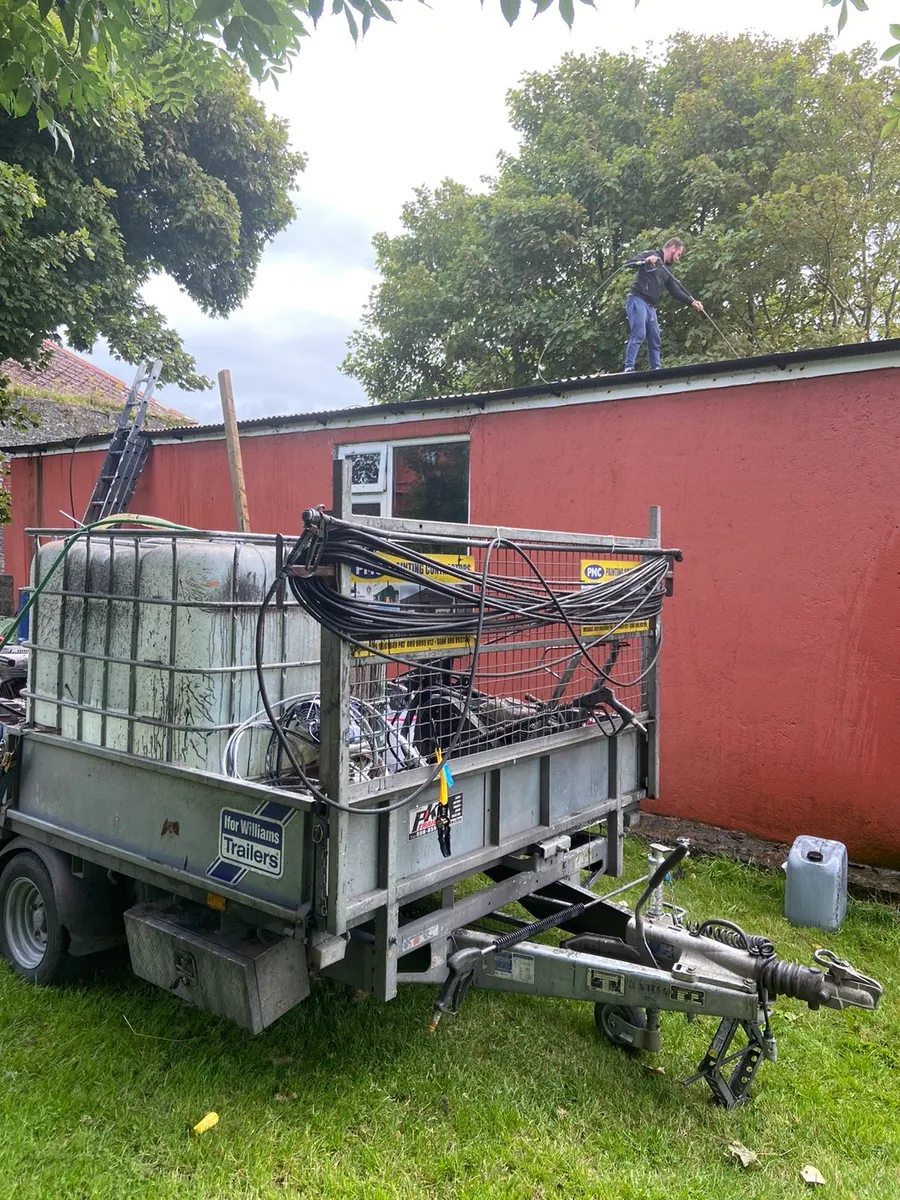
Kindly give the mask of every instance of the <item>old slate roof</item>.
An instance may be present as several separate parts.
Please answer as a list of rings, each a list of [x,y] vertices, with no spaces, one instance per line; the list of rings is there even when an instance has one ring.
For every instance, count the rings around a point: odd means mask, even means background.
[[[2,428],[2,439],[5,445],[31,445],[64,438],[103,434],[112,431],[130,388],[121,380],[68,350],[46,340],[43,347],[48,355],[46,363],[39,368],[28,368],[10,360],[0,363],[0,373],[10,378],[12,392],[18,392],[40,423],[33,428],[19,430],[9,427]],[[151,399],[144,428],[159,430],[196,423],[192,419]]]

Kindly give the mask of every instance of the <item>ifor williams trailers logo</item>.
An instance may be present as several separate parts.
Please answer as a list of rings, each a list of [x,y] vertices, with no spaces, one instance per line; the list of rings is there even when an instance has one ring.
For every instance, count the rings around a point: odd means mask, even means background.
[[[276,802],[265,802],[254,814],[228,808],[221,809],[219,828],[219,854],[207,871],[208,876],[235,884],[249,871],[275,878],[282,878],[284,867],[285,826],[296,811]]]
[[[435,831],[437,827],[437,817],[440,806],[438,800],[433,803],[411,811],[409,817],[410,830],[409,835],[409,840],[417,839]],[[463,812],[463,794],[459,792],[448,796],[449,821],[451,826],[462,822]]]

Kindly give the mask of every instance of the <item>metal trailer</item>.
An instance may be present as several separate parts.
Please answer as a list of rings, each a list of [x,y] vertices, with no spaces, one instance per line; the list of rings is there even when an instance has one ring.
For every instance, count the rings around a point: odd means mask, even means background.
[[[361,779],[352,762],[354,707],[364,688],[382,695],[391,670],[322,627],[318,784],[338,807],[326,807],[308,791],[256,782],[140,754],[105,744],[111,723],[138,719],[88,701],[83,681],[73,689],[65,662],[99,670],[106,703],[111,670],[162,670],[158,725],[169,734],[158,745],[171,748],[189,716],[171,711],[176,666],[112,653],[111,613],[140,613],[137,573],[132,597],[92,591],[89,567],[45,588],[32,619],[31,720],[6,730],[0,815],[0,949],[16,972],[37,984],[62,981],[87,957],[125,939],[136,975],[256,1033],[308,996],[312,971],[390,1000],[403,982],[439,988],[429,1029],[458,1008],[470,986],[593,1002],[599,1031],[619,1046],[656,1051],[661,1010],[721,1018],[699,1073],[728,1106],[745,1098],[760,1059],[776,1053],[767,1015],[776,995],[795,996],[815,1006],[876,1008],[881,987],[822,951],[816,969],[780,962],[769,943],[721,920],[692,927],[661,891],[687,847],[657,850],[635,912],[581,884],[622,872],[622,841],[643,800],[657,796],[661,623],[656,617],[630,639],[642,677],[634,720],[618,715],[484,749],[454,759],[452,805],[445,809],[432,764]],[[659,510],[651,510],[649,537],[625,538],[354,517],[358,525],[390,535],[398,546],[443,544],[468,551],[500,537],[556,565],[556,575],[579,583],[572,564],[621,560],[624,570],[651,559],[680,557],[661,548]],[[511,648],[495,648],[488,662],[512,664],[500,685],[532,686],[545,672],[547,645],[519,639]],[[58,714],[67,713],[69,734],[32,718],[41,701],[34,660],[51,650],[59,654]],[[75,647],[42,645],[40,603],[72,607],[82,638]],[[171,626],[189,621],[198,601],[172,587]],[[336,467],[335,515],[350,511],[346,479]],[[274,595],[273,621],[283,629],[290,595],[281,587]],[[79,739],[91,716],[100,718],[100,745]],[[236,595],[224,608],[235,623],[250,603]],[[547,928],[567,935],[560,946],[534,940]],[[289,667],[269,660],[264,678],[283,680]],[[252,539],[274,549],[283,578],[283,551],[279,539]],[[345,594],[354,585],[339,567],[331,580]],[[515,901],[533,916],[530,921],[501,912]],[[108,615],[91,634],[91,605]],[[449,827],[446,843],[436,836],[436,816]],[[590,645],[608,643],[609,631],[599,629]],[[142,537],[118,531],[86,539]],[[213,542],[233,535],[199,534]]]

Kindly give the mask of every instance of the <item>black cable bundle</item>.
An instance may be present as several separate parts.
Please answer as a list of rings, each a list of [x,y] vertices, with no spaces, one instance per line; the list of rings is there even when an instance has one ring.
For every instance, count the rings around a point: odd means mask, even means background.
[[[314,620],[345,640],[359,646],[401,638],[472,637],[480,626],[483,636],[495,642],[513,634],[533,633],[550,625],[565,624],[577,642],[576,625],[604,624],[614,630],[629,622],[652,619],[661,611],[670,556],[663,553],[632,566],[614,580],[556,592],[521,545],[498,537],[489,543],[469,541],[468,546],[484,547],[487,559],[500,545],[514,551],[527,565],[530,575],[509,576],[440,563],[412,549],[408,543],[399,544],[369,529],[315,512],[316,521],[299,540],[289,558],[288,568],[300,568],[300,574],[289,574],[290,587],[297,601]],[[444,607],[406,602],[401,607],[342,595],[329,577],[340,566],[383,574],[427,588],[430,594],[446,602]],[[434,577],[453,576],[453,583]],[[413,565],[407,568],[397,557]]]

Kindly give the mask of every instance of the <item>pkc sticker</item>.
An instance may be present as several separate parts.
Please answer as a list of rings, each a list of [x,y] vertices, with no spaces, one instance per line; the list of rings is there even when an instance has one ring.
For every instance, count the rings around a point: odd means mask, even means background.
[[[414,840],[435,831],[437,827],[437,817],[440,806],[439,801],[430,804],[411,811],[409,817],[409,840]],[[459,792],[448,796],[449,819],[450,826],[462,822],[463,812],[463,794]]]

